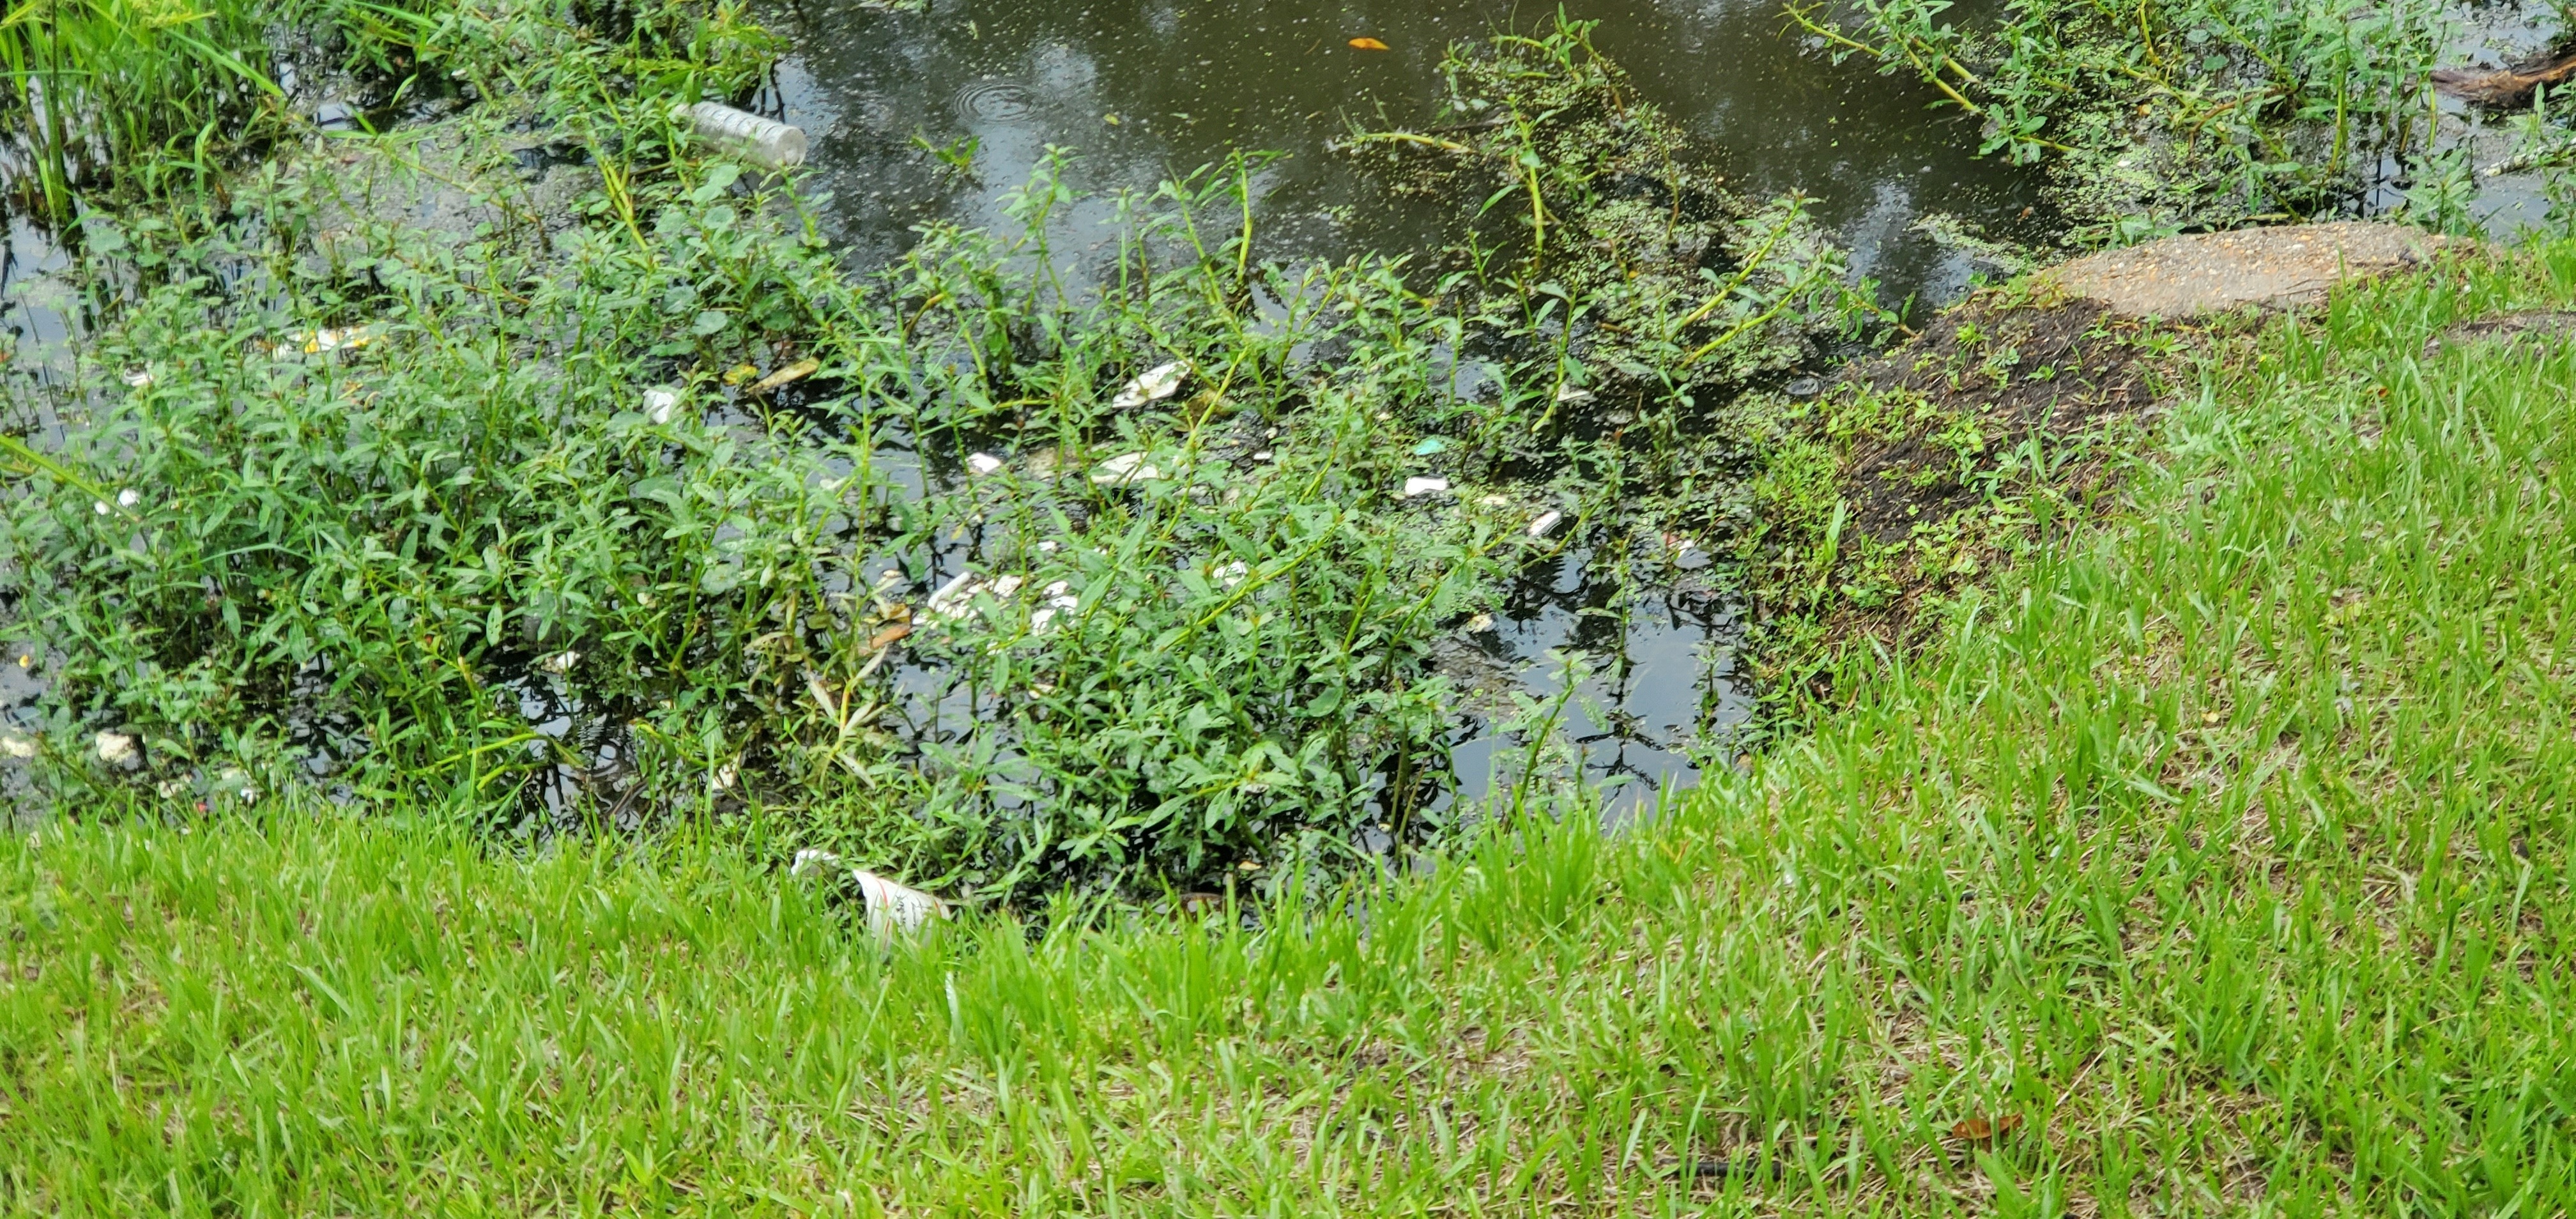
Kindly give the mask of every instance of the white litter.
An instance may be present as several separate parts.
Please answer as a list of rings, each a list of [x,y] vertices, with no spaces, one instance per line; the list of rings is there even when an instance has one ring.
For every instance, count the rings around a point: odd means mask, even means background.
[[[1079,598],[1070,593],[1069,582],[1060,580],[1051,583],[1040,591],[1045,603],[1031,613],[1030,626],[1032,634],[1045,634],[1059,614],[1079,609]]]
[[[925,606],[934,617],[945,619],[961,618],[969,612],[973,596],[985,586],[985,579],[969,570],[961,572],[932,593]]]
[[[850,875],[860,889],[866,904],[871,930],[881,937],[890,937],[895,930],[913,931],[933,917],[945,919],[950,916],[946,904],[930,894],[900,884],[861,869],[852,869]]]
[[[1158,366],[1128,382],[1113,400],[1112,407],[1120,409],[1128,409],[1171,397],[1193,369],[1187,361],[1173,361]]]
[[[1399,495],[1403,498],[1413,498],[1423,495],[1447,493],[1450,489],[1449,479],[1435,477],[1417,477],[1406,478]]]
[[[117,502],[119,506],[130,509],[139,505],[141,497],[139,491],[131,488],[120,490],[117,497]]]
[[[1239,587],[1248,577],[1250,570],[1245,562],[1238,560],[1216,567],[1212,573],[1228,589]]]
[[[991,453],[977,452],[967,458],[965,464],[972,473],[978,476],[989,476],[1002,470],[1005,466],[1004,461]]]
[[[147,370],[139,369],[126,372],[122,377],[123,382],[130,387],[139,389],[148,388],[154,384],[154,376]]]
[[[1254,461],[1267,462],[1274,460],[1275,454],[1273,450],[1263,449],[1255,452],[1252,456]]]
[[[830,850],[818,848],[805,848],[797,851],[791,864],[790,876],[801,876],[816,868],[837,866],[840,862],[840,857]]]
[[[1550,535],[1563,520],[1562,511],[1551,510],[1543,514],[1531,522],[1527,529],[1528,536],[1535,539],[1544,538]]]
[[[580,655],[577,651],[567,650],[545,657],[537,662],[537,667],[546,672],[557,675],[567,674],[578,662]]]
[[[1555,397],[1555,401],[1561,404],[1582,402],[1594,397],[1591,392],[1568,383],[1561,385]]]
[[[137,754],[137,743],[134,736],[110,731],[101,731],[94,736],[94,749],[99,760],[110,765],[121,765],[135,758]]]
[[[14,732],[0,733],[0,753],[4,753],[9,757],[19,759],[27,759],[35,756],[39,748],[37,740],[30,736]]]
[[[1135,482],[1160,479],[1163,475],[1156,467],[1145,463],[1145,454],[1139,452],[1119,455],[1104,462],[1091,473],[1090,479],[1094,484],[1108,486],[1122,486]]]
[[[714,102],[701,102],[674,110],[674,117],[690,124],[696,136],[741,159],[768,170],[780,170],[803,164],[808,150],[808,140],[802,129]]]
[[[641,404],[643,412],[654,425],[667,425],[674,416],[679,400],[678,392],[666,387],[652,387],[643,391]]]

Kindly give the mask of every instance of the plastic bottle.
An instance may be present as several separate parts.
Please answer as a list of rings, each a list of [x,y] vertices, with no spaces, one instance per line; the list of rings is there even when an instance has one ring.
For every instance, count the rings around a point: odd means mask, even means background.
[[[695,136],[764,169],[781,170],[803,164],[807,151],[807,138],[801,129],[718,103],[701,102],[681,108],[677,116],[691,123]]]

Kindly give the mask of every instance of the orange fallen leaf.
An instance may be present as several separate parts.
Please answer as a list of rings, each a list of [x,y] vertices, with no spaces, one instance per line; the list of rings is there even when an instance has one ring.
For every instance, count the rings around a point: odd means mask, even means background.
[[[889,626],[875,633],[868,642],[868,650],[872,652],[881,650],[907,637],[913,630],[908,624],[898,623]]]
[[[1348,45],[1353,49],[1369,51],[1386,51],[1391,49],[1387,44],[1375,38],[1362,36],[1348,40]]]
[[[1954,1138],[1974,1142],[1981,1142],[2006,1135],[2019,1128],[2024,1121],[2019,1114],[2008,1114],[1991,1121],[1981,1117],[1971,1117],[1956,1123],[1950,1131]]]

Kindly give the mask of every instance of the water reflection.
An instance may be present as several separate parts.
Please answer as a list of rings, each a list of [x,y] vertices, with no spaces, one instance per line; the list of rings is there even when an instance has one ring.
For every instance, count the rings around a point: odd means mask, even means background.
[[[1103,192],[1143,188],[1243,148],[1287,152],[1257,184],[1268,255],[1338,258],[1359,249],[1398,252],[1438,247],[1445,207],[1390,197],[1361,167],[1325,147],[1351,128],[1424,123],[1445,90],[1437,69],[1445,46],[1546,16],[1488,0],[1426,4],[1166,3],[1133,4],[968,0],[900,14],[842,0],[798,6],[778,20],[795,45],[765,103],[810,132],[819,184],[835,192],[831,231],[863,266],[900,252],[924,220],[1002,224],[1002,200],[1052,144],[1082,153],[1072,186],[1095,199],[1073,218],[1077,227],[1110,219]],[[1579,0],[1569,12],[1602,22],[1595,43],[1632,73],[1641,92],[1708,142],[1718,171],[1751,194],[1805,190],[1851,247],[1856,269],[1885,283],[1890,300],[1953,298],[1966,286],[1969,263],[1909,228],[1925,210],[1947,210],[2009,238],[2044,239],[2037,174],[1977,158],[1974,122],[1931,106],[1937,95],[1908,79],[1800,54],[1774,0]],[[921,143],[960,150],[975,141],[971,175],[926,154]],[[1355,50],[1346,43],[1362,35],[1387,43],[1388,51]]]

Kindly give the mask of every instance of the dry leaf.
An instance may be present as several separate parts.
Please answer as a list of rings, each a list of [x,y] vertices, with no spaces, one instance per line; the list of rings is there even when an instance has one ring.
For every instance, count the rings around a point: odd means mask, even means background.
[[[913,630],[907,623],[896,623],[880,630],[870,638],[867,646],[870,651],[881,650],[907,637]]]
[[[1356,37],[1348,40],[1348,45],[1354,49],[1368,51],[1386,51],[1391,49],[1387,44],[1373,37]]]
[[[778,370],[751,386],[748,392],[755,395],[767,394],[783,386],[810,376],[820,369],[819,360],[812,358],[805,358]]]
[[[1982,1142],[2009,1134],[2021,1126],[2024,1120],[2017,1114],[2007,1114],[1992,1120],[1981,1117],[1971,1117],[1954,1124],[1950,1134],[1955,1138],[1971,1142]]]

